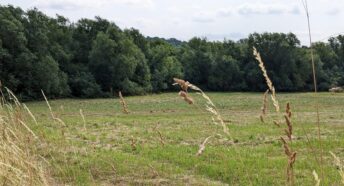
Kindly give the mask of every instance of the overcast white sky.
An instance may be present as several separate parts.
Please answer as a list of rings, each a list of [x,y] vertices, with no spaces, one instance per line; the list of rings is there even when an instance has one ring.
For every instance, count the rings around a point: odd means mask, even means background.
[[[114,22],[122,28],[128,28],[133,27],[139,29],[145,36],[156,36],[168,38],[172,37],[183,40],[187,40],[195,36],[206,37],[210,40],[222,40],[225,38],[233,40],[237,40],[248,36],[249,33],[258,32],[291,32],[295,33],[304,45],[308,45],[307,34],[307,24],[303,6],[300,0],[0,0],[1,5],[11,4],[20,7],[25,10],[35,7],[50,16],[54,16],[58,14],[68,17],[71,21],[76,21],[81,18],[94,18],[94,16],[99,16]],[[339,33],[344,32],[344,0],[308,0],[308,4],[310,11],[313,40],[325,40],[328,36]]]

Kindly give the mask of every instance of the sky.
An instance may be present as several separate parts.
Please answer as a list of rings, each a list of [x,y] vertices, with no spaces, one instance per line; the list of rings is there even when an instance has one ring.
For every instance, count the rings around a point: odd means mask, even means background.
[[[94,18],[96,15],[116,23],[120,28],[134,28],[139,29],[142,34],[146,36],[155,36],[167,38],[175,38],[186,41],[194,37],[205,37],[209,40],[219,40],[228,39],[236,41],[246,37],[251,33],[256,32],[260,33],[267,32],[281,32],[285,33],[292,32],[297,35],[302,45],[309,45],[307,22],[305,10],[302,4],[302,0],[0,0],[0,5],[5,5],[9,4],[21,7],[24,11],[35,7],[49,16],[53,17],[57,14],[67,17],[70,21],[75,22],[81,18]],[[308,0],[313,41],[325,41],[331,36],[340,33],[344,33],[344,0]]]

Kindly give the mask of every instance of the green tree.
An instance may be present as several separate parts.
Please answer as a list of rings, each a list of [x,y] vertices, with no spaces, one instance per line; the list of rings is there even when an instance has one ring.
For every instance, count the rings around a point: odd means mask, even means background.
[[[173,78],[176,77],[183,78],[182,66],[180,62],[177,58],[177,53],[176,48],[164,41],[160,40],[157,40],[150,43],[151,48],[150,49],[148,57],[149,64],[152,77],[151,84],[152,82],[153,91],[157,92],[161,91],[170,90],[174,88],[172,84],[173,82]]]
[[[125,93],[132,94],[142,94],[150,90],[150,74],[145,57],[139,48],[128,38],[116,28],[110,27],[107,31],[107,33],[100,32],[97,36],[94,42],[89,56],[90,62],[90,68],[95,77],[96,81],[101,85],[103,91],[112,92],[113,90],[117,91],[121,90]]]
[[[181,62],[184,68],[184,75],[185,79],[198,85],[203,88],[207,88],[208,84],[208,78],[210,74],[212,65],[214,61],[214,57],[211,51],[211,48],[210,43],[208,43],[206,39],[197,38],[193,38],[188,42],[187,46],[184,47],[182,51],[181,58]]]

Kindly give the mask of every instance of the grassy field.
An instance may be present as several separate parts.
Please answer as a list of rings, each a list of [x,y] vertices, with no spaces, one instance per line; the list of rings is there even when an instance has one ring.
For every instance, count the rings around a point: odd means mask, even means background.
[[[34,132],[45,142],[40,143],[39,153],[47,162],[51,184],[94,185],[130,184],[135,185],[186,185],[285,185],[287,160],[280,138],[284,133],[285,123],[279,128],[273,124],[272,118],[284,119],[276,114],[270,101],[265,124],[261,122],[259,118],[263,95],[259,93],[207,93],[218,108],[231,133],[232,140],[223,133],[221,126],[213,123],[211,114],[205,110],[205,101],[198,94],[190,94],[195,100],[195,104],[191,105],[186,103],[175,93],[166,93],[156,95],[125,97],[130,113],[124,114],[118,99],[89,99],[85,100],[71,99],[54,100],[50,102],[54,115],[65,123],[53,120],[45,101],[25,103],[37,119],[38,125],[30,125]],[[297,152],[297,158],[294,167],[295,181],[296,185],[316,185],[311,171],[316,170],[324,185],[340,185],[340,177],[329,151],[344,159],[344,94],[319,93],[319,97],[322,145],[324,157],[321,169],[316,159],[320,159],[321,152],[317,138],[315,99],[312,93],[283,93],[278,95],[282,113],[287,102],[290,102],[292,110],[292,121],[294,129],[294,139],[291,145],[293,150]],[[205,150],[201,156],[196,156],[199,146],[208,136],[212,136],[206,146]],[[85,121],[80,113],[81,108]]]

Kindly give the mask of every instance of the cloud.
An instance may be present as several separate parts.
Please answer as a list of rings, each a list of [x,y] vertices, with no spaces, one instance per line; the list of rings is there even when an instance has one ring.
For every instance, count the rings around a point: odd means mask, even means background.
[[[86,8],[99,8],[118,5],[123,5],[131,7],[138,7],[149,8],[154,6],[154,4],[152,0],[96,0],[98,1],[90,0],[38,0],[34,1],[33,6],[50,9],[59,10],[74,10]]]
[[[208,23],[213,22],[215,21],[214,17],[215,16],[210,13],[200,12],[202,13],[198,13],[193,16],[192,20],[195,22],[204,23]]]
[[[135,20],[134,23],[138,26],[142,28],[152,27],[153,25],[156,26],[156,22],[150,19],[143,18],[139,18]]]
[[[340,14],[340,9],[336,8],[326,11],[326,14],[332,16],[334,16]]]
[[[32,4],[35,6],[41,8],[47,9],[62,10],[74,10],[79,9],[86,8],[86,4],[81,4],[76,1],[66,0],[37,0]]]
[[[221,9],[217,11],[217,15],[221,17],[228,17],[232,15],[233,15],[233,13],[232,8],[227,8],[229,9]]]
[[[151,0],[110,0],[109,3],[114,2],[112,3],[120,4],[124,4],[129,6],[133,6],[146,7],[146,8],[148,7],[152,7],[154,6],[154,2]]]
[[[299,14],[300,12],[299,8],[296,6],[291,6],[276,4],[244,4],[242,5],[238,6],[236,10],[239,15],[272,15],[291,14]]]
[[[233,33],[219,34],[205,34],[204,36],[208,39],[212,41],[223,41],[224,39],[228,39],[236,41],[241,39],[247,37],[247,35],[243,33],[239,32],[231,32]]]

